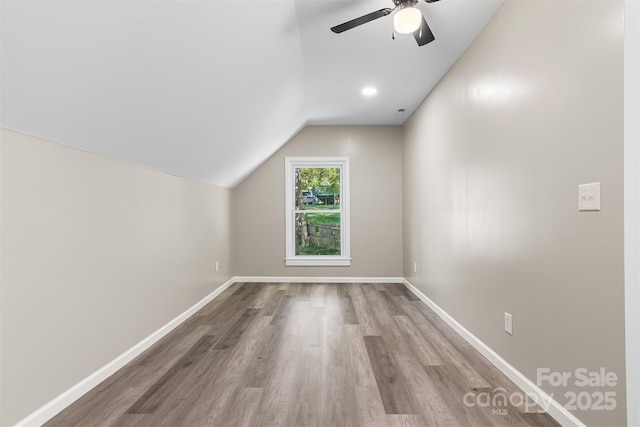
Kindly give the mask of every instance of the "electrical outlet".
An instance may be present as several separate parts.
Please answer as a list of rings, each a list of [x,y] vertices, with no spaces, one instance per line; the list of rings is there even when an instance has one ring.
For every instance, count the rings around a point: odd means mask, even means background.
[[[513,320],[512,315],[506,312],[504,314],[504,326],[505,332],[511,335],[513,334]]]
[[[215,271],[218,272],[219,272],[219,263],[220,262],[216,261],[215,266]]]

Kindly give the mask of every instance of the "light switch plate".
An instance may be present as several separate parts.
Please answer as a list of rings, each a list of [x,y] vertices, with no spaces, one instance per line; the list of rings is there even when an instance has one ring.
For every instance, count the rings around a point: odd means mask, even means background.
[[[512,314],[505,312],[504,315],[504,326],[505,332],[511,335],[513,334],[513,319]]]
[[[583,184],[579,185],[579,192],[578,207],[579,211],[601,211],[600,187],[600,183],[598,181],[597,183]]]

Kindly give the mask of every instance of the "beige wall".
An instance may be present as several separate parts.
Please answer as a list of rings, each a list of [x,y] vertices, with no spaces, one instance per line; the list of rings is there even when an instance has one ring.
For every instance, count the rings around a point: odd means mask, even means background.
[[[623,252],[623,1],[507,1],[456,65],[447,74],[406,125],[404,153],[404,271],[409,280],[457,320],[535,383],[537,368],[549,368],[554,371],[573,371],[581,366],[593,371],[603,367],[618,374],[617,407],[614,411],[575,411],[576,415],[588,425],[621,425],[625,424]],[[602,210],[598,212],[577,212],[577,184],[602,182]],[[513,313],[514,335],[510,336],[503,331],[503,312]],[[552,394],[565,405],[564,389],[544,385],[543,389]],[[568,387],[576,392],[603,389]],[[418,274],[413,273],[413,262],[417,262]]]
[[[398,127],[370,126],[309,126],[300,131],[297,135],[234,190],[234,274],[242,276],[307,276],[334,277],[355,276],[400,277],[402,272],[402,130]],[[348,267],[285,267],[285,237],[284,188],[285,156],[346,156],[350,158],[351,222],[351,247],[352,265]]]
[[[115,358],[210,293],[230,277],[230,190],[169,175],[2,129],[1,137],[2,267],[1,278],[2,426],[15,423]],[[221,272],[215,273],[215,260],[221,261]]]

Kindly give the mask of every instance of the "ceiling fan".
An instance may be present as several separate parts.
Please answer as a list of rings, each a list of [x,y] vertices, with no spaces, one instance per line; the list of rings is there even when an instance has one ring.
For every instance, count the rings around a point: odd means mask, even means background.
[[[413,33],[418,45],[422,46],[436,40],[420,10],[415,7],[419,0],[393,0],[395,8],[386,8],[373,12],[330,28],[333,33],[341,33],[374,20],[388,15],[397,10],[394,16],[394,31],[391,38],[395,39],[395,33],[406,34]],[[433,3],[440,0],[423,0],[428,3]]]

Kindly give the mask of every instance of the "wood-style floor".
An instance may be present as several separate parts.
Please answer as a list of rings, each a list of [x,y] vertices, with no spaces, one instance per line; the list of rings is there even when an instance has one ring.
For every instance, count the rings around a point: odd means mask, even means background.
[[[469,345],[402,284],[274,284],[236,283],[195,315],[119,371],[48,422],[46,426],[408,426],[554,426],[558,424],[537,408],[502,406],[503,400],[497,399],[495,405],[482,405],[481,395],[523,393]]]

